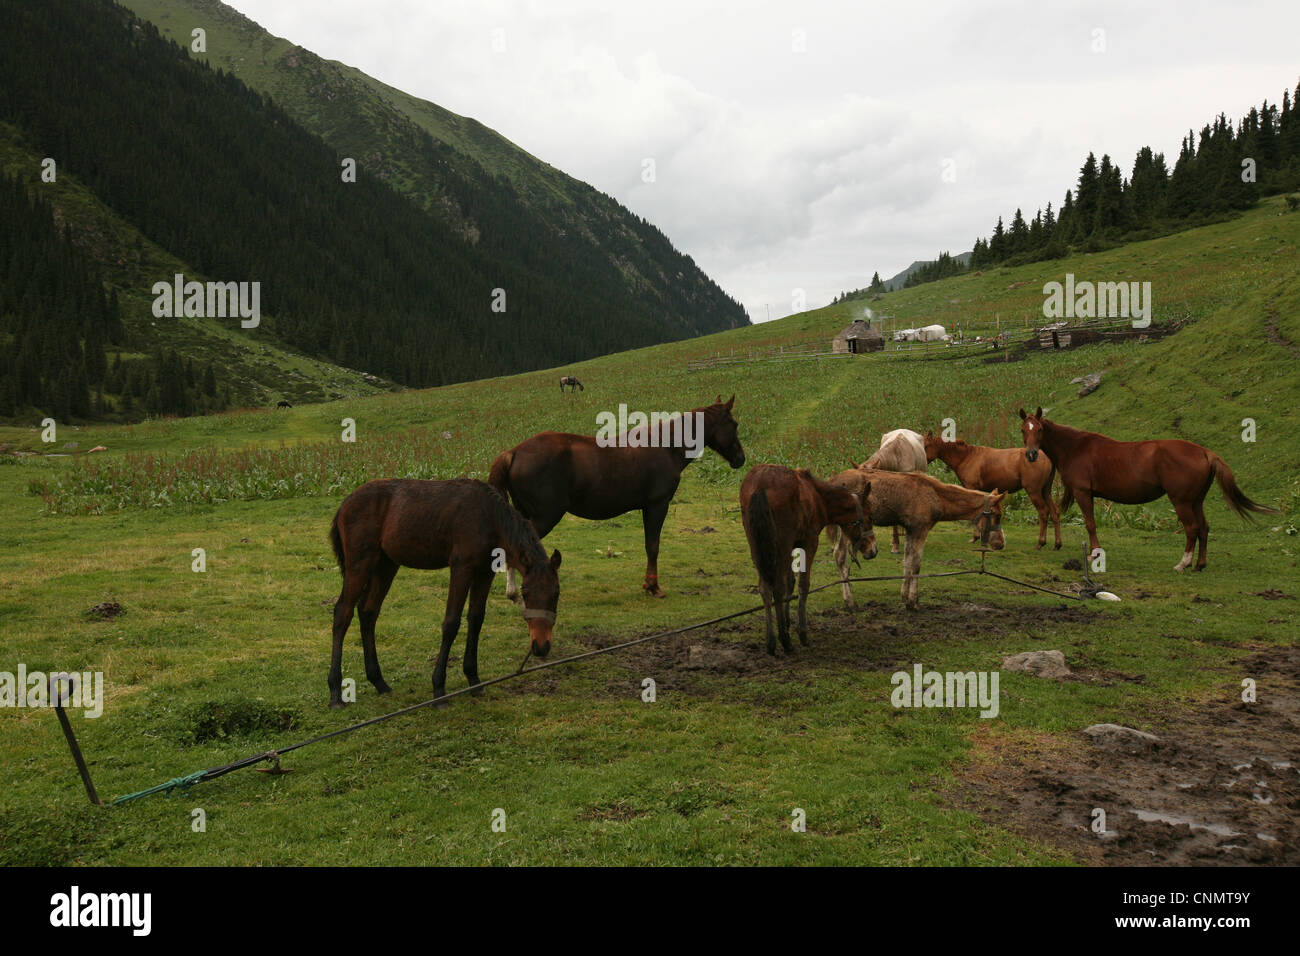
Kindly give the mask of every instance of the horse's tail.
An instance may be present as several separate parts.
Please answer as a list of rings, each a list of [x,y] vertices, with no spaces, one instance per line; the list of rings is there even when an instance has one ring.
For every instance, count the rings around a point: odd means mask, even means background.
[[[771,585],[777,600],[783,600],[785,596],[780,590],[782,557],[777,546],[774,516],[764,488],[760,489],[749,501],[750,524],[760,577]]]
[[[494,461],[489,471],[488,482],[507,502],[511,502],[509,475],[514,456],[514,450],[512,449],[500,454]]]
[[[1212,475],[1217,478],[1224,499],[1231,511],[1241,518],[1251,520],[1250,512],[1273,514],[1280,513],[1275,509],[1258,503],[1246,496],[1236,483],[1233,473],[1224,460],[1212,452],[1208,452]]]
[[[1074,503],[1074,494],[1072,488],[1062,480],[1064,489],[1062,496],[1058,504],[1058,513],[1063,516]]]
[[[338,514],[337,512],[330,526],[329,537],[339,568],[342,573],[346,574],[344,550],[338,525]]]

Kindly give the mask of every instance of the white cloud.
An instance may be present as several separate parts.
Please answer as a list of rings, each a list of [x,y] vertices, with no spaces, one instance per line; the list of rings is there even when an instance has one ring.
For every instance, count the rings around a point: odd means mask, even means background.
[[[1088,151],[1107,152],[1126,170],[1142,144],[1175,155],[1180,137],[1222,110],[1235,119],[1265,96],[1275,102],[1298,75],[1292,48],[1300,17],[1294,2],[1251,3],[1215,10],[1209,5],[1072,2],[890,5],[662,0],[652,4],[589,2],[411,2],[372,0],[363,6],[307,0],[235,0],[232,5],[277,34],[492,127],[535,155],[610,194],[658,226],[759,319],[789,312],[791,288],[806,288],[810,307],[940,250],[962,252],[1000,216],[1060,201]],[[645,158],[656,161],[656,182],[641,181]],[[955,160],[956,182],[941,180],[943,160]],[[795,29],[805,32],[806,53],[791,50]],[[505,52],[492,52],[493,30],[504,30]],[[1105,29],[1106,51],[1094,52],[1094,29]]]

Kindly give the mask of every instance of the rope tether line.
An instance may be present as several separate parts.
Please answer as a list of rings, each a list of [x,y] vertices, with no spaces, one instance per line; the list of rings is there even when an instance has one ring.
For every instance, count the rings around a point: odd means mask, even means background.
[[[762,604],[701,622],[645,636],[527,667],[532,654],[531,647],[515,671],[449,692],[441,696],[273,750],[260,753],[229,763],[172,779],[153,787],[116,798],[108,806],[114,806],[146,796],[179,788],[185,790],[197,783],[216,778],[243,768],[268,761],[273,764],[271,773],[282,773],[279,767],[280,757],[293,751],[432,706],[442,704],[453,698],[546,669],[622,650],[645,643],[697,630],[764,610]],[[986,549],[980,548],[981,565],[978,569],[918,574],[917,578],[937,578],[970,575],[986,575],[1069,600],[1082,601],[1081,596],[1052,590],[990,571],[983,566]],[[809,595],[846,583],[862,583],[903,580],[905,575],[889,575],[838,579],[809,589]]]

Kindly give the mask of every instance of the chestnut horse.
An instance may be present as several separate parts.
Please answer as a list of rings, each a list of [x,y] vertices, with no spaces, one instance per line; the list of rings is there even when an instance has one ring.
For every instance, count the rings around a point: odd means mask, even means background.
[[[542,431],[498,456],[491,466],[488,483],[512,500],[516,508],[533,523],[539,537],[544,538],[567,513],[594,520],[606,520],[636,509],[642,511],[647,567],[643,589],[654,597],[664,596],[658,585],[657,560],[662,527],[685,466],[692,461],[683,441],[657,443],[660,447],[647,447],[648,428],[641,425],[642,433],[633,428],[604,445],[592,436]],[[691,412],[703,415],[703,447],[709,447],[726,459],[733,469],[744,465],[745,456],[731,412],[735,396]],[[507,597],[515,597],[515,583],[512,573],[507,579]],[[629,434],[638,440],[629,443]]]
[[[358,602],[366,675],[379,694],[390,692],[378,665],[375,641],[375,624],[386,595],[400,566],[424,569],[452,568],[440,648],[433,672],[434,697],[444,697],[447,660],[467,597],[470,603],[463,671],[471,686],[478,683],[477,646],[490,587],[501,562],[524,573],[523,599],[532,653],[544,658],[549,653],[559,594],[557,571],[562,560],[558,550],[548,558],[532,526],[486,483],[463,478],[444,481],[405,479],[375,480],[361,486],[343,501],[332,522],[329,536],[344,579],[342,591],[334,609],[333,646],[329,677],[330,707],[343,707],[341,666],[343,642]]]
[[[1026,457],[1032,462],[1041,451],[1052,459],[1060,473],[1065,490],[1059,506],[1063,514],[1076,499],[1084,516],[1092,552],[1099,548],[1092,500],[1100,498],[1124,504],[1146,503],[1167,495],[1186,534],[1185,552],[1173,570],[1182,571],[1190,566],[1199,539],[1195,571],[1205,567],[1209,525],[1203,510],[1203,501],[1216,478],[1229,509],[1245,520],[1251,512],[1275,514],[1277,510],[1252,501],[1238,488],[1231,470],[1218,455],[1188,440],[1170,439],[1122,442],[1046,420],[1041,407],[1032,416],[1020,408]]]
[[[984,491],[1002,490],[1010,493],[1024,489],[1039,516],[1038,550],[1045,546],[1049,517],[1054,527],[1056,549],[1062,548],[1059,513],[1051,492],[1056,470],[1048,456],[1041,454],[1035,462],[1028,461],[1021,448],[1002,449],[968,444],[963,440],[948,441],[928,432],[923,439],[927,461],[941,460],[954,472],[963,487]]]
[[[794,470],[779,465],[759,464],[747,473],[740,490],[741,513],[766,612],[767,653],[775,655],[775,638],[773,630],[773,603],[776,607],[777,634],[787,655],[794,651],[789,637],[790,599],[793,593],[796,561],[799,589],[797,629],[800,642],[807,647],[806,605],[811,568],[822,529],[830,523],[843,528],[852,554],[862,553],[873,559],[877,552],[869,500],[870,482],[863,483],[859,491],[851,492],[819,480],[807,469]]]
[[[983,543],[993,550],[1004,548],[1004,537],[1001,527],[1002,503],[1006,494],[996,490],[984,493],[941,482],[927,474],[899,473],[858,468],[844,471],[830,479],[829,483],[853,492],[870,486],[872,519],[876,526],[902,526],[907,532],[901,595],[907,609],[918,609],[919,577],[925,542],[934,525],[941,521],[970,519]],[[833,555],[840,572],[844,603],[851,609],[854,603],[849,584],[849,548],[838,527],[827,526],[827,538],[834,546]]]
[[[906,429],[896,429],[882,435],[879,449],[868,459],[856,467],[866,469],[874,469],[898,472],[925,473],[928,464],[923,436],[916,432]],[[891,553],[899,553],[899,530],[896,525],[892,530],[891,539]]]

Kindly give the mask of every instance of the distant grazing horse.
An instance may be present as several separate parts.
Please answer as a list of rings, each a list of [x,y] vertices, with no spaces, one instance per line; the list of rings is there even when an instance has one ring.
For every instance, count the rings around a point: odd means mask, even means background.
[[[498,456],[490,468],[489,483],[504,495],[509,495],[520,512],[531,520],[539,536],[544,538],[567,513],[594,520],[606,520],[633,510],[641,510],[648,563],[643,589],[654,597],[664,596],[658,585],[657,562],[661,530],[683,470],[692,461],[682,443],[643,447],[649,430],[643,426],[613,438],[611,444],[601,446],[593,436],[553,432],[541,432]],[[703,414],[703,447],[711,448],[737,469],[744,464],[745,456],[731,412],[735,398],[693,410]],[[512,573],[507,579],[507,597],[515,597],[515,582]],[[628,435],[634,435],[637,447],[630,447]]]
[[[560,390],[563,394],[567,385],[571,391],[580,390],[585,391],[585,387],[577,377],[568,375],[560,377]]]
[[[1246,520],[1251,512],[1275,514],[1277,510],[1254,502],[1240,490],[1228,465],[1216,454],[1193,442],[1177,439],[1124,442],[1045,420],[1041,406],[1032,416],[1020,409],[1026,457],[1032,462],[1041,452],[1049,456],[1059,470],[1065,490],[1059,506],[1063,514],[1077,498],[1094,552],[1099,546],[1094,518],[1093,499],[1100,498],[1124,504],[1147,503],[1167,494],[1186,533],[1185,553],[1173,570],[1182,571],[1191,566],[1198,539],[1199,545],[1195,571],[1205,567],[1209,527],[1202,504],[1216,477],[1229,509]]]
[[[741,513],[766,612],[767,653],[775,655],[775,638],[773,630],[773,603],[776,607],[777,632],[786,654],[793,652],[789,635],[790,603],[795,581],[795,549],[803,549],[802,570],[798,572],[799,596],[797,626],[800,643],[808,645],[805,608],[809,588],[810,572],[822,529],[830,523],[843,528],[852,554],[862,553],[873,559],[877,552],[869,501],[870,483],[864,483],[861,492],[850,492],[817,479],[808,469],[793,470],[779,465],[760,464],[748,471],[740,490]]]
[[[1020,448],[1001,449],[967,444],[964,440],[946,441],[930,432],[923,437],[928,461],[940,459],[954,472],[964,487],[982,491],[1002,490],[1011,494],[1024,488],[1039,516],[1038,549],[1045,547],[1049,517],[1054,527],[1056,550],[1061,548],[1059,512],[1051,494],[1056,468],[1045,454],[1030,462]]]
[[[440,648],[433,674],[434,697],[444,697],[447,660],[467,597],[470,603],[463,671],[471,686],[478,683],[477,646],[489,592],[502,555],[507,566],[520,569],[524,576],[523,599],[532,653],[544,658],[549,652],[559,593],[557,573],[562,558],[558,550],[548,558],[532,526],[486,483],[465,479],[446,480],[386,479],[366,483],[343,500],[330,527],[330,539],[345,581],[334,609],[332,664],[328,679],[331,707],[343,707],[341,665],[343,642],[355,608],[360,602],[361,633],[367,677],[380,694],[389,692],[376,659],[375,624],[387,592],[400,566],[424,569],[452,568]]]
[[[926,456],[924,438],[917,432],[905,429],[898,429],[886,433],[882,436],[879,449],[867,461],[860,463],[857,467],[899,472],[926,473],[928,462]],[[892,530],[891,543],[891,553],[899,553],[899,531],[896,525]]]
[[[276,408],[293,408],[292,404],[286,400],[280,400],[277,404]]]
[[[919,577],[926,538],[937,522],[970,519],[982,541],[993,551],[1004,548],[1004,537],[1001,527],[1002,505],[1005,494],[998,491],[984,493],[941,482],[926,474],[904,474],[858,468],[842,472],[829,480],[830,484],[855,492],[870,486],[871,519],[876,526],[902,526],[907,532],[901,597],[909,609],[917,610]],[[841,574],[842,594],[847,607],[855,607],[848,581],[850,549],[839,529],[831,526],[827,528],[827,538],[834,546],[834,558]]]

